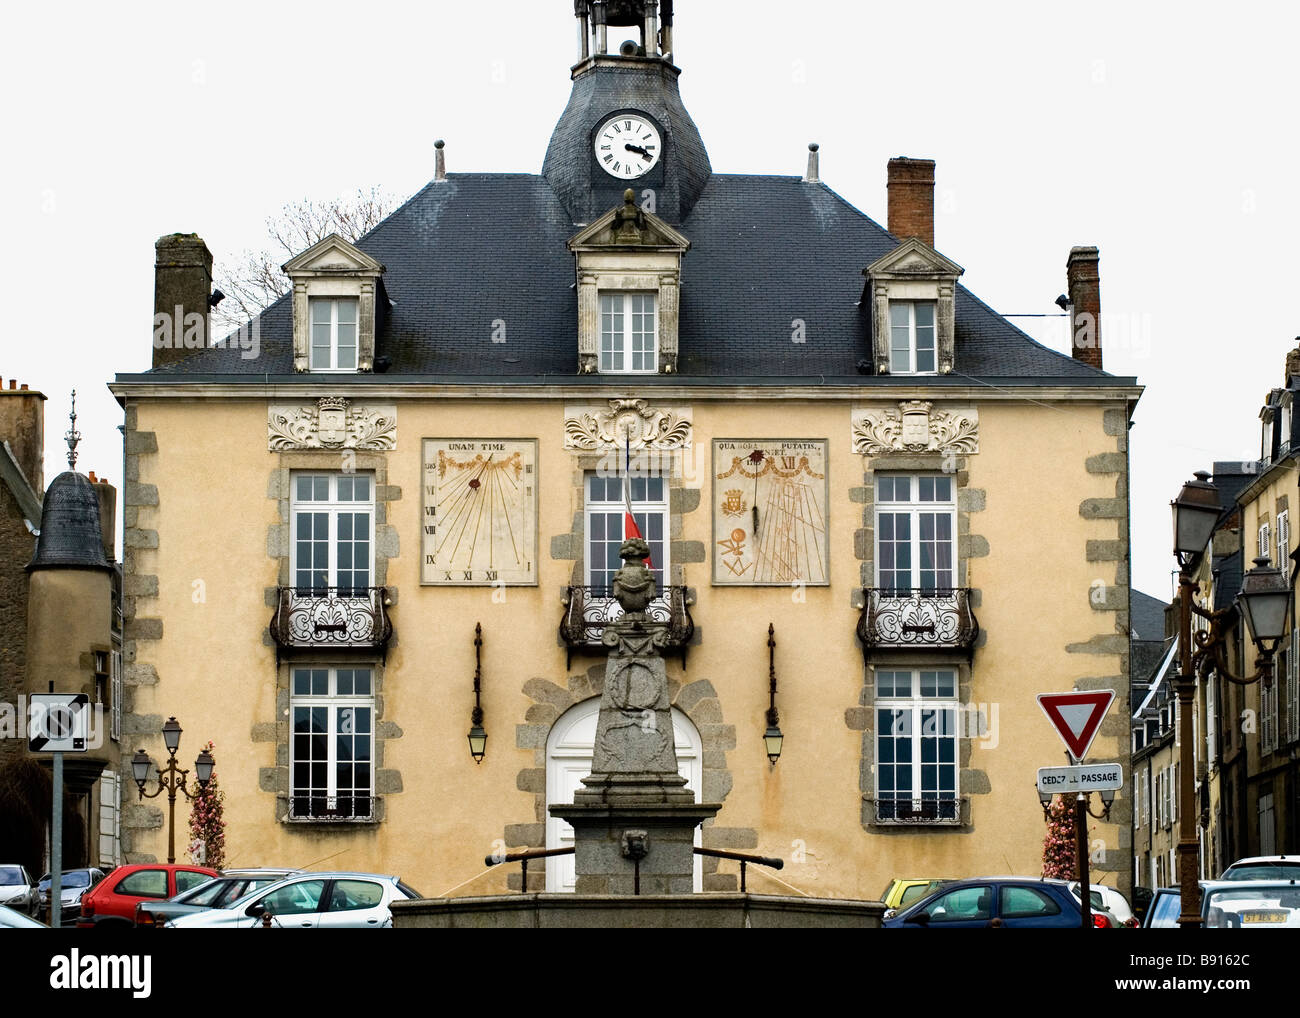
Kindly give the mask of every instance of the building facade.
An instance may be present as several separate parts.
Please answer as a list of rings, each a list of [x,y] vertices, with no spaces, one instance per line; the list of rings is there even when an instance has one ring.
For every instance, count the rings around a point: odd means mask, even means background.
[[[357,243],[331,237],[285,264],[293,289],[242,332],[217,342],[205,335],[212,257],[197,235],[158,240],[153,370],[112,383],[126,414],[125,647],[131,738],[157,755],[156,730],[169,714],[216,748],[233,864],[335,865],[400,874],[428,894],[485,894],[519,886],[519,873],[483,869],[484,855],[505,848],[564,846],[568,833],[546,806],[569,798],[590,764],[611,574],[632,522],[649,543],[668,643],[678,760],[700,800],[724,804],[700,844],[785,857],[780,875],[750,875],[750,888],[872,899],[892,877],[1040,871],[1044,827],[1032,777],[1064,751],[1034,702],[1037,692],[1114,687],[1119,695],[1092,758],[1128,760],[1128,427],[1139,387],[1102,370],[1097,249],[1074,248],[1067,264],[1074,357],[1044,349],[961,286],[962,266],[934,248],[932,161],[890,160],[888,225],[883,228],[820,182],[815,145],[803,178],[716,174],[677,89],[672,3],[575,3],[580,43],[572,90],[538,174],[446,174],[439,142],[434,180]],[[1094,880],[1128,886],[1132,804],[1122,793],[1110,820],[1092,831]],[[130,859],[156,857],[167,834],[147,808],[126,814]],[[735,864],[704,859],[695,883],[703,891],[735,889]],[[530,889],[571,887],[571,867],[530,870]],[[477,701],[488,740],[479,764],[465,741]],[[784,745],[774,764],[764,746],[773,702]],[[633,37],[612,53],[611,27]]]

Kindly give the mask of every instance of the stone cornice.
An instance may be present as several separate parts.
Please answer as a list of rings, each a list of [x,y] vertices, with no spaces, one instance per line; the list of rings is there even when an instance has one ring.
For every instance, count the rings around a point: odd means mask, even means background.
[[[621,384],[605,377],[585,385],[568,375],[554,382],[521,384],[501,379],[473,379],[459,382],[379,381],[374,377],[330,376],[329,388],[332,393],[346,392],[349,398],[390,401],[444,399],[532,401],[587,400],[651,396],[656,401],[685,401],[695,403],[738,400],[770,402],[810,400],[865,401],[932,400],[978,402],[1070,402],[1093,403],[1135,402],[1145,390],[1132,379],[1117,378],[1105,384],[1079,385],[1049,383],[1020,385],[1014,380],[999,379],[987,384],[918,384],[915,378],[890,377],[874,384],[811,383],[801,380],[786,385],[713,382],[683,385],[678,378],[654,385],[657,376],[650,375]],[[107,386],[120,403],[130,399],[221,399],[258,401],[316,399],[324,392],[320,377],[279,376],[273,381],[261,375],[256,381],[173,381],[144,375],[122,376]]]

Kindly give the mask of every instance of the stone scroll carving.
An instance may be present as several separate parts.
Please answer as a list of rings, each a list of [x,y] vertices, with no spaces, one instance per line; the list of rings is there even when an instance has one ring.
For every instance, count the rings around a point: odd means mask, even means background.
[[[395,405],[371,406],[354,405],[344,397],[322,397],[314,405],[298,406],[271,406],[268,415],[268,444],[270,452],[297,449],[349,449],[387,451],[395,449],[397,437]]]
[[[634,450],[670,450],[684,448],[691,443],[692,425],[688,411],[652,408],[642,399],[610,399],[607,409],[566,408],[565,445],[567,449],[589,451],[614,448],[622,449],[628,442]]]
[[[873,456],[890,453],[939,452],[961,454],[978,453],[979,423],[977,410],[970,408],[950,411],[936,408],[932,402],[913,400],[900,402],[897,409],[883,408],[855,414],[852,427],[854,453]]]

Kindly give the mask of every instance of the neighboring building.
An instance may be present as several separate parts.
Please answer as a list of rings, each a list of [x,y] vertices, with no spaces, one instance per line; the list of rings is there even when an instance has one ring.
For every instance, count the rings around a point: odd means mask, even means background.
[[[1291,638],[1278,649],[1271,689],[1258,682],[1243,689],[1230,702],[1243,731],[1245,756],[1244,788],[1238,783],[1235,802],[1226,815],[1239,815],[1247,824],[1239,855],[1300,853],[1300,632],[1293,628]],[[1242,518],[1242,540],[1248,557],[1266,557],[1293,574],[1296,564],[1291,558],[1298,544],[1292,535],[1289,499],[1297,490],[1300,438],[1293,402],[1300,385],[1300,350],[1300,346],[1287,353],[1282,387],[1271,390],[1261,411],[1262,432],[1260,472],[1236,495]],[[1240,665],[1246,675],[1254,672],[1254,645],[1243,637],[1248,652]],[[1297,625],[1294,605],[1290,624]]]
[[[1130,645],[1132,725],[1132,757],[1129,777],[1133,810],[1133,884],[1140,886],[1164,886],[1170,873],[1170,850],[1176,843],[1176,828],[1172,827],[1169,802],[1171,770],[1177,756],[1172,751],[1176,734],[1171,722],[1175,704],[1169,680],[1176,671],[1176,647],[1172,632],[1167,634],[1167,603],[1133,589],[1130,602]]]
[[[58,475],[44,492],[44,395],[14,381],[0,391],[0,619],[0,833],[9,851],[0,855],[14,862],[16,852],[33,871],[45,871],[49,862],[50,790],[34,796],[38,783],[32,781],[31,760],[49,769],[51,754],[29,752],[26,734],[27,703],[32,692],[85,693],[93,707],[87,752],[65,754],[64,864],[69,867],[92,865],[108,868],[120,862],[118,761],[121,708],[121,567],[114,562],[116,489],[107,482],[69,470]]]
[[[1115,687],[1119,700],[1092,752],[1093,761],[1129,759],[1128,429],[1139,386],[1102,370],[1097,249],[1074,248],[1067,262],[1075,356],[1046,350],[959,285],[963,268],[933,247],[933,162],[890,159],[887,230],[820,183],[815,148],[804,178],[717,174],[679,95],[671,53],[672,4],[577,2],[581,47],[570,98],[537,174],[445,174],[440,142],[434,180],[356,244],[333,236],[286,263],[293,290],[243,333],[215,345],[205,336],[212,256],[195,234],[158,240],[154,369],[113,382],[126,419],[125,589],[128,731],[158,759],[161,720],[174,713],[197,742],[215,741],[233,859],[249,864],[330,864],[400,874],[428,893],[494,893],[519,884],[518,867],[483,873],[482,856],[502,846],[562,846],[568,832],[546,812],[588,773],[603,666],[599,633],[615,608],[607,592],[630,502],[661,584],[679,761],[697,795],[723,806],[701,844],[786,857],[779,879],[750,870],[750,887],[872,899],[892,877],[1040,871],[1044,824],[1033,788],[1035,768],[1060,763],[1064,749],[1034,702],[1037,692]],[[1121,793],[1110,821],[1094,826],[1094,879],[1128,888],[1132,803]],[[128,858],[158,857],[167,833],[142,809],[127,814]],[[784,751],[773,767],[763,748],[769,702],[769,623]],[[466,743],[480,664],[487,754],[476,767]],[[735,864],[704,861],[696,884],[705,891],[736,888]],[[564,860],[530,870],[533,888],[572,886]],[[608,28],[625,26],[638,40],[608,54]]]

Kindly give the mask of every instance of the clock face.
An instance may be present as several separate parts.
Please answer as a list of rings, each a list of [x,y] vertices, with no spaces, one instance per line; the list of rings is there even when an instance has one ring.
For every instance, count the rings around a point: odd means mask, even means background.
[[[421,521],[421,583],[428,585],[533,585],[537,583],[537,440],[501,439],[425,439],[423,443],[423,513]]]
[[[629,180],[641,177],[658,164],[662,150],[662,142],[658,130],[646,117],[631,113],[622,113],[610,118],[598,130],[594,143],[594,150],[597,161],[608,174],[618,179]]]

